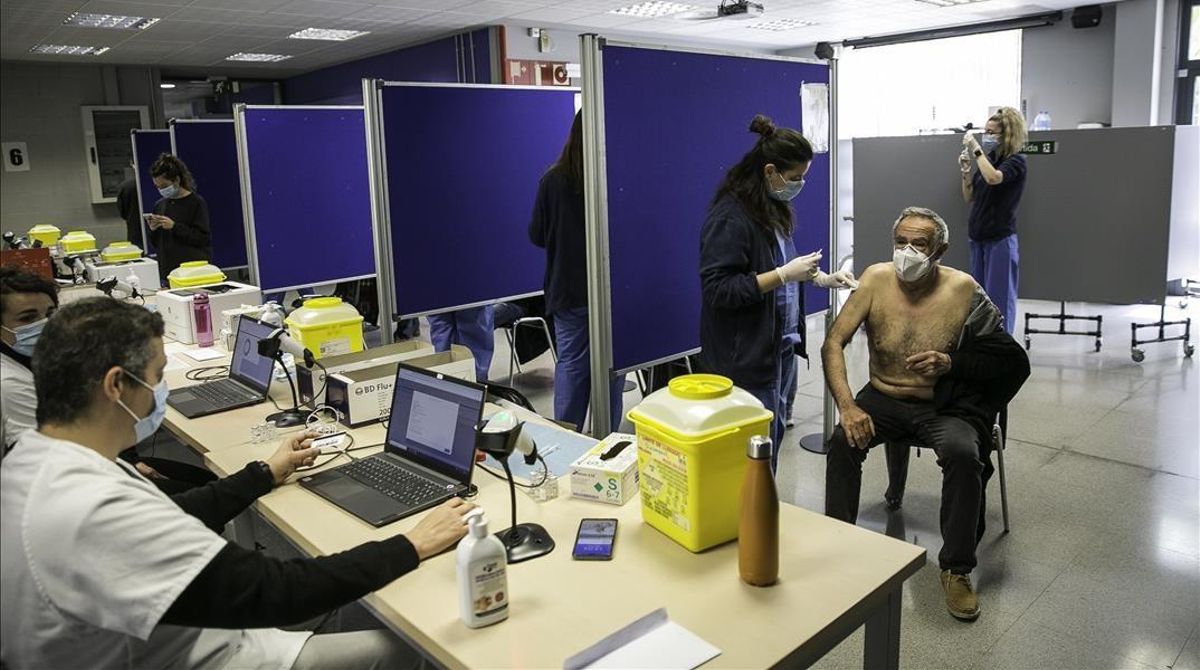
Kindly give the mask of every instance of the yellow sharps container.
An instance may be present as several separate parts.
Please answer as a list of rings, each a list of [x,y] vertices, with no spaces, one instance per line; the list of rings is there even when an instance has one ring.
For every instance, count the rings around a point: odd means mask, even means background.
[[[735,387],[730,379],[718,375],[696,374],[674,378],[667,387],[652,394],[627,414],[637,433],[639,476],[643,520],[694,553],[736,539],[738,532],[741,484],[746,462],[746,444],[754,435],[768,435],[773,414],[748,392]]]
[[[363,318],[353,306],[345,303],[338,297],[319,297],[305,300],[302,307],[292,312],[285,320],[290,336],[311,352],[317,360],[327,356],[359,352],[364,349]]]
[[[170,271],[168,275],[168,282],[171,289],[183,289],[222,283],[226,280],[226,275],[218,268],[207,261],[185,261],[178,267]]]

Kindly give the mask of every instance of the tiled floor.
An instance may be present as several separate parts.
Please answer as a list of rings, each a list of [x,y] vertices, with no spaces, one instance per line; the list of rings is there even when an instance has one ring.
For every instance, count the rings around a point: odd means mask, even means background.
[[[912,459],[905,502],[901,511],[889,514],[883,504],[886,475],[882,457],[873,453],[865,467],[860,525],[927,547],[930,563],[904,586],[901,666],[915,668],[1149,668],[1200,669],[1200,387],[1196,360],[1183,359],[1179,343],[1145,345],[1146,359],[1140,364],[1129,359],[1129,322],[1156,320],[1158,308],[1072,305],[1077,313],[1104,314],[1105,349],[1095,354],[1090,338],[1033,335],[1032,376],[1010,407],[1010,442],[1006,456],[1013,532],[1002,535],[998,478],[989,487],[988,531],[979,548],[979,567],[973,576],[981,597],[982,617],[972,624],[955,621],[944,610],[937,568],[940,473],[929,453]],[[821,340],[821,319],[810,320],[812,367],[802,371],[793,428],[787,438],[778,476],[782,498],[810,509],[823,510],[824,460],[795,446],[800,436],[820,431],[823,381],[817,355]],[[544,414],[552,414],[552,365],[545,355],[518,377],[516,384]],[[861,631],[823,658],[820,668],[861,668]],[[866,345],[857,337],[848,354],[852,382],[859,386],[866,381]],[[507,376],[507,353],[499,337],[493,376]],[[1198,300],[1182,311],[1172,299],[1167,316],[1186,313],[1200,322]],[[1052,312],[1058,305],[1022,301],[1021,311]],[[627,409],[640,399],[635,391],[626,395]]]

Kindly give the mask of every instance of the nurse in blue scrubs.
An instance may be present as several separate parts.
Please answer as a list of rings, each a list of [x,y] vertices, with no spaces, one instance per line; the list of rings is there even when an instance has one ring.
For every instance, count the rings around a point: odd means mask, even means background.
[[[493,306],[488,306],[466,309],[449,313],[429,316],[430,338],[436,352],[442,352],[450,350],[452,343],[467,347],[471,351],[474,358],[476,374],[476,381],[481,383],[488,380],[494,352],[494,325]]]

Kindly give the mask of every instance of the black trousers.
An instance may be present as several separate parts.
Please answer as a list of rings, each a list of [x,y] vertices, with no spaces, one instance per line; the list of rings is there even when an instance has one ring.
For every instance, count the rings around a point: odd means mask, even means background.
[[[929,401],[897,399],[884,395],[869,384],[858,393],[856,402],[872,419],[876,433],[868,449],[858,449],[851,446],[841,426],[836,427],[831,438],[826,471],[826,515],[851,523],[856,523],[859,506],[863,463],[870,448],[885,442],[916,444],[933,449],[943,473],[940,525],[943,541],[939,562],[941,569],[967,575],[976,565],[975,548],[980,535],[984,493],[984,468],[977,431],[971,424],[961,418],[938,415]]]

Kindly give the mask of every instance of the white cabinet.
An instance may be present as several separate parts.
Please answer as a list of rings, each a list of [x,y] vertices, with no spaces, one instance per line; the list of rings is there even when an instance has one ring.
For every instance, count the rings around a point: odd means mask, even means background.
[[[120,184],[125,180],[132,163],[132,152],[131,131],[135,129],[145,129],[149,127],[148,109],[144,106],[82,106],[81,110],[84,139],[85,160],[88,170],[92,203],[115,203]]]

